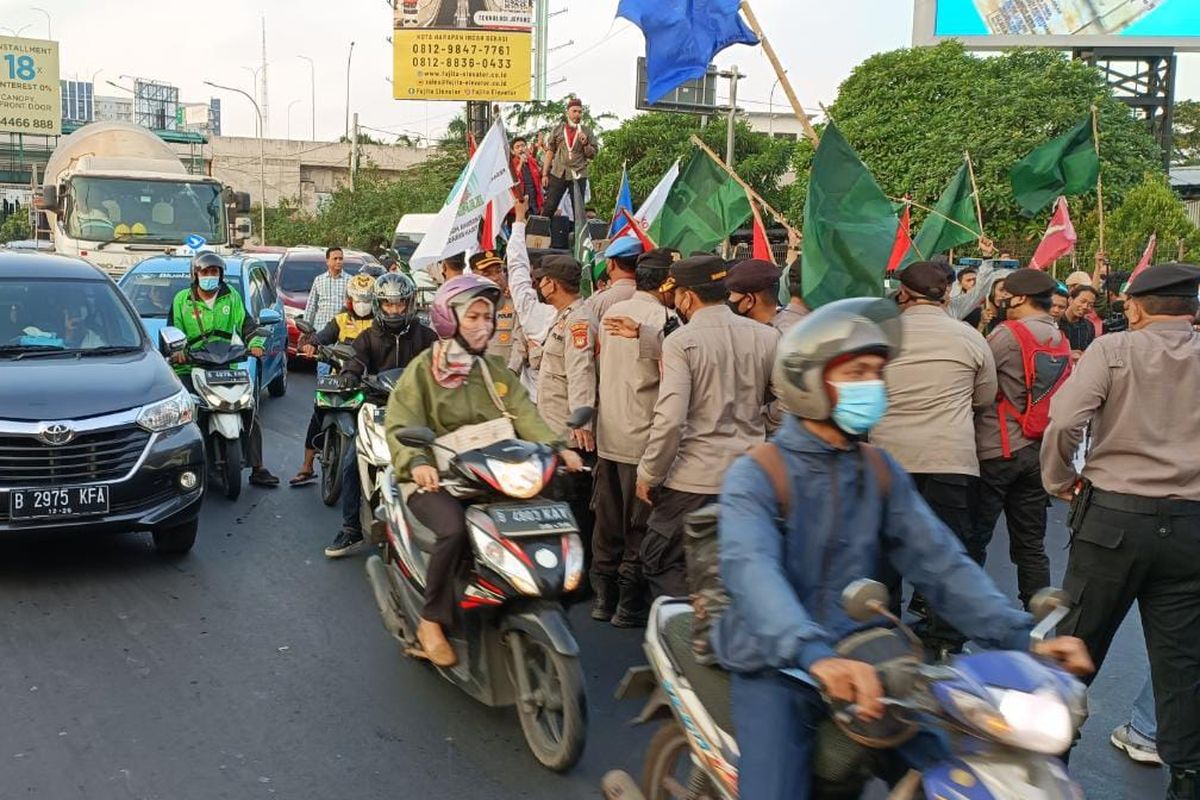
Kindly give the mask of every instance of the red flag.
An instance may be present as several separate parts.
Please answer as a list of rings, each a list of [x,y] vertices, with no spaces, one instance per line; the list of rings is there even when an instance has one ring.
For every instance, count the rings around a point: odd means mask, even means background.
[[[912,242],[910,229],[911,225],[911,207],[906,203],[900,218],[893,249],[888,261],[887,272],[894,272],[903,261],[912,248]]]
[[[1056,202],[1055,210],[1043,239],[1029,264],[1030,268],[1044,269],[1056,259],[1072,251],[1077,240],[1077,235],[1069,215],[1069,210],[1066,198],[1060,196]]]
[[[1129,278],[1130,282],[1142,272],[1149,267],[1153,259],[1155,253],[1157,241],[1156,233],[1151,236],[1141,259],[1137,266]]]
[[[753,216],[752,258],[774,263],[774,259],[757,205],[752,198],[749,198]]]
[[[477,145],[475,137],[473,133],[469,132],[467,134],[467,140],[468,158],[473,157],[477,149]]]
[[[621,216],[625,219],[625,223],[620,229],[618,233],[613,239],[619,238],[632,232],[639,239],[645,252],[656,248],[657,246],[637,221],[633,217],[628,210],[623,208],[620,212]]]

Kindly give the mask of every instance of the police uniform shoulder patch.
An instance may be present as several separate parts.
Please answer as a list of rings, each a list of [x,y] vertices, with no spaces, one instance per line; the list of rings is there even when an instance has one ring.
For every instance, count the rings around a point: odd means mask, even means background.
[[[573,346],[577,349],[584,350],[588,348],[589,344],[589,324],[585,321],[578,321],[570,324],[570,329]]]

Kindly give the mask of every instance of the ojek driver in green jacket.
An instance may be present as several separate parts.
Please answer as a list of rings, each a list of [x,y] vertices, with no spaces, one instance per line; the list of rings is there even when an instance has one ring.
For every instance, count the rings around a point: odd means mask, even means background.
[[[203,252],[193,256],[191,267],[191,286],[179,292],[173,300],[166,324],[180,329],[187,336],[187,350],[172,357],[175,371],[188,388],[192,388],[190,376],[193,367],[186,351],[215,340],[230,341],[236,336],[246,343],[251,356],[262,357],[265,338],[255,335],[258,323],[247,315],[241,296],[224,282],[225,262],[217,253]],[[246,456],[252,468],[249,483],[272,488],[278,486],[280,480],[263,466],[262,451],[262,431],[258,416],[254,414],[245,448]]]

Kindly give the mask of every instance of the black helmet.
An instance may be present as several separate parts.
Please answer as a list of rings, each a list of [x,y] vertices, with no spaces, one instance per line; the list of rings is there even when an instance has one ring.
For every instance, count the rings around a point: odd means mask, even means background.
[[[217,267],[220,271],[220,278],[223,282],[225,275],[225,262],[222,256],[213,252],[206,251],[195,254],[191,261],[190,270],[192,282],[195,283],[198,278],[198,273],[203,269],[211,267]]]
[[[408,330],[416,316],[415,304],[416,286],[412,279],[402,273],[385,273],[377,278],[374,291],[374,317],[384,330],[394,334],[403,334]],[[389,315],[384,313],[382,306],[384,302],[403,302],[407,303],[405,312],[398,315]]]

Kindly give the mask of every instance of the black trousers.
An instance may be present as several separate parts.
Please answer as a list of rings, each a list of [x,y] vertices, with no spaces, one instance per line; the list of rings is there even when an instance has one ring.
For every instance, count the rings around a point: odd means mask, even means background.
[[[414,492],[407,500],[408,507],[418,520],[437,534],[437,543],[429,559],[426,578],[425,601],[422,616],[445,627],[452,626],[455,618],[456,590],[455,579],[464,562],[470,546],[465,516],[465,508],[462,502],[442,490],[432,492]]]
[[[595,588],[601,583],[610,584],[618,580],[635,585],[643,583],[641,549],[651,508],[635,496],[637,465],[617,462],[600,458],[596,464],[592,504],[595,514],[595,523],[592,545],[591,581]]]
[[[977,478],[969,475],[926,473],[911,474],[917,490],[935,515],[967,546],[973,529],[972,502]],[[915,593],[909,608],[925,615],[925,623],[921,632],[927,643],[935,646],[950,645],[956,649],[966,640],[960,633],[939,617],[936,610],[929,607],[924,597]]]
[[[1060,626],[1059,633],[1083,639],[1099,671],[1115,635],[1135,599],[1139,607],[1150,663],[1158,725],[1157,751],[1166,764],[1176,770],[1200,770],[1200,502],[1148,499],[1096,490],[1073,539],[1063,588],[1071,595],[1072,611]]]
[[[309,421],[304,440],[306,450],[316,450],[315,440],[320,431],[320,418],[315,408]]]
[[[596,455],[580,450],[575,450],[586,465],[594,467],[592,472],[569,473],[557,479],[560,494],[568,503],[579,529],[585,556],[585,572],[590,562],[595,525],[595,515],[592,504],[594,472]]]
[[[545,193],[543,208],[543,213],[550,218],[554,216],[562,200],[563,196],[569,193],[573,204],[575,199],[574,186],[578,184],[581,203],[585,203],[588,183],[588,178],[584,177],[576,180],[569,180],[556,177],[551,174],[548,181],[548,186]],[[573,213],[576,218],[583,214],[583,208],[573,209]]]
[[[967,544],[968,554],[982,566],[985,562],[988,547],[1001,512],[1005,514],[1010,541],[1010,557],[1017,569],[1019,598],[1025,606],[1036,592],[1050,584],[1049,562],[1044,544],[1049,498],[1042,484],[1038,446],[1034,443],[1019,450],[1009,459],[999,458],[982,461],[973,531]]]
[[[678,597],[687,597],[689,593],[683,537],[684,517],[717,500],[718,495],[689,493],[663,487],[657,494],[648,521],[648,529],[642,543],[641,558],[645,578],[648,584],[652,600],[661,596]]]

